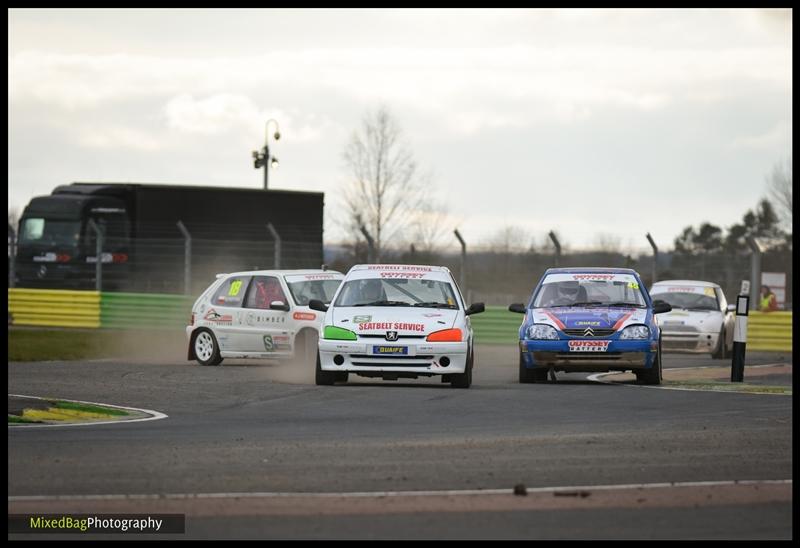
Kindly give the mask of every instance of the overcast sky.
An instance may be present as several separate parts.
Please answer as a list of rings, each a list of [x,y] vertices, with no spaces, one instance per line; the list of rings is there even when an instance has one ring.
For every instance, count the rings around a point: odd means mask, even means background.
[[[765,177],[776,163],[790,158],[792,139],[791,10],[187,10],[13,9],[9,11],[9,209],[22,209],[31,198],[70,181],[159,182],[261,188],[264,171],[253,169],[251,151],[263,147],[266,119],[278,120],[282,139],[270,148],[282,165],[270,174],[270,188],[326,192],[326,243],[343,236],[336,219],[343,211],[337,195],[347,177],[341,151],[367,111],[385,104],[399,121],[420,164],[433,172],[437,199],[444,202],[467,242],[481,243],[507,226],[519,226],[538,242],[552,229],[572,248],[590,248],[604,238],[618,241],[629,250],[647,249],[646,231],[665,249],[684,226],[708,221],[726,228],[765,195]]]

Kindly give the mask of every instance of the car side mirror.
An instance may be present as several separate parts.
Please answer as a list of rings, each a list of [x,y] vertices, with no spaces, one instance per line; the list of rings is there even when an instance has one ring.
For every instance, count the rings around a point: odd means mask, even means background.
[[[729,312],[735,312],[736,310],[736,304],[732,303],[730,304],[728,304],[726,310]]]
[[[671,305],[661,300],[655,300],[653,303],[653,313],[658,314],[668,312],[670,312],[672,309]]]
[[[307,303],[310,309],[322,312],[327,312],[328,306],[321,301],[317,299],[312,299]]]
[[[514,303],[510,305],[509,304],[508,310],[512,312],[518,313],[525,314],[527,311],[524,304],[522,303]]]
[[[465,312],[465,315],[469,315],[479,313],[481,313],[485,311],[485,307],[484,303],[473,303],[473,304],[469,306]]]
[[[289,311],[290,309],[289,305],[286,303],[282,301],[272,301],[270,304],[270,310],[274,310]]]

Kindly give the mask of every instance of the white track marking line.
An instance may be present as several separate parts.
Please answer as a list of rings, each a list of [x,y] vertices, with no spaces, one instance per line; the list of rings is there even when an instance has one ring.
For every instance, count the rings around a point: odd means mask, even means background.
[[[232,493],[194,493],[184,494],[78,495],[34,496],[8,496],[8,502],[39,501],[120,500],[148,500],[167,499],[172,500],[195,499],[260,498],[288,498],[292,497],[333,498],[395,497],[422,496],[461,496],[514,494],[514,489],[505,488],[503,489],[482,489],[460,490],[352,492],[272,492]],[[705,487],[747,485],[775,485],[792,484],[793,479],[781,479],[777,480],[736,480],[652,483],[545,487],[533,488],[526,488],[527,494],[567,491],[604,491],[637,489],[683,487]]]
[[[23,429],[54,427],[82,426],[127,423],[141,422],[164,419],[169,417],[165,414],[157,411],[102,403],[73,400],[61,398],[48,398],[14,394],[9,394],[7,396],[50,401],[52,399],[74,403],[81,403],[119,409],[142,412],[152,416],[136,419],[108,421],[56,424],[27,424],[23,425],[17,424],[9,424],[8,428]]]
[[[587,380],[600,383],[613,385],[666,390],[691,391],[698,391],[718,393],[783,396],[790,395],[785,393],[763,392],[751,392],[731,390],[719,390],[696,388],[690,388],[670,387],[658,385],[647,385],[625,384],[604,380],[600,377],[624,374],[628,372],[604,372],[590,375]],[[722,369],[726,366],[698,366],[692,367],[669,368],[670,371],[697,369]],[[745,368],[761,368],[787,365],[791,367],[790,363],[773,363],[748,366]]]

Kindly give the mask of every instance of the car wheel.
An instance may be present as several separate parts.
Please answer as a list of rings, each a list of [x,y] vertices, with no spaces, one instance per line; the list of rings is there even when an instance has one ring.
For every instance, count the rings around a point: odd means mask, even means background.
[[[333,371],[326,371],[321,369],[321,362],[320,358],[319,353],[317,353],[316,364],[315,381],[316,385],[332,385],[336,382],[336,378],[337,372]]]
[[[221,364],[223,360],[220,354],[219,345],[214,335],[211,331],[203,329],[199,331],[194,338],[193,342],[195,355],[197,360],[200,365],[207,366],[216,366]]]
[[[655,359],[653,365],[649,368],[636,373],[637,381],[638,381],[644,384],[653,385],[660,385],[662,378],[662,361],[661,342],[659,338],[658,352]]]
[[[453,388],[459,388],[466,389],[470,388],[472,381],[473,359],[473,354],[470,350],[468,354],[465,372],[458,374],[452,374],[450,378],[451,386]]]
[[[348,382],[349,377],[349,373],[346,371],[342,371],[344,372],[335,372],[335,381],[338,382],[344,383]]]
[[[715,349],[711,355],[713,359],[723,359],[727,357],[726,347],[726,343],[725,339],[726,335],[724,327],[720,331],[718,343]]]
[[[524,361],[521,352],[519,358],[519,383],[525,384],[528,383],[542,383],[547,381],[547,369],[537,368],[532,369],[525,367]]]

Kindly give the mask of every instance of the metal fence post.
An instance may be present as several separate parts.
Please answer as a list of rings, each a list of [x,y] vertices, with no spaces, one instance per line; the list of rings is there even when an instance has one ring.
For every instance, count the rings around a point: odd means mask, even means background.
[[[96,291],[102,291],[102,257],[103,237],[103,233],[100,227],[95,223],[94,219],[90,219],[88,223],[89,228],[94,231],[96,238],[96,264],[95,268],[96,282]]]
[[[274,240],[274,269],[281,269],[281,239],[278,233],[272,224],[273,223],[267,223],[267,227],[272,236]]]
[[[749,236],[745,239],[752,252],[751,257],[751,269],[750,292],[750,301],[755,303],[756,307],[758,306],[760,290],[761,288],[761,258],[762,250],[757,240],[753,236]]]
[[[184,294],[188,295],[191,294],[191,259],[192,239],[190,234],[183,223],[179,219],[177,226],[183,235],[185,240],[185,249],[184,253],[185,257],[184,272]]]
[[[466,283],[466,244],[464,240],[456,228],[453,232],[460,243],[462,251],[461,252],[460,274],[461,282],[461,288],[462,294],[467,294]]]
[[[561,246],[554,232],[550,230],[549,236],[554,244],[556,252],[555,255],[555,267],[558,267],[559,265],[561,253]]]
[[[9,242],[8,240],[9,262],[9,287],[15,287],[15,265],[16,243],[16,233],[10,222],[8,225],[8,232]]]
[[[656,245],[649,232],[646,235],[646,236],[653,250],[653,259],[652,276],[652,280],[651,285],[657,281],[657,267],[658,253],[658,249]]]

